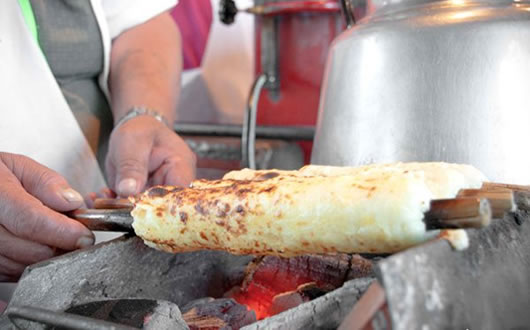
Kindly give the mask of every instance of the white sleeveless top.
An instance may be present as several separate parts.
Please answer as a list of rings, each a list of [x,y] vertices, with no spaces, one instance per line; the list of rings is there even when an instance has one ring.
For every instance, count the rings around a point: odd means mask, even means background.
[[[105,186],[105,181],[92,151],[69,108],[53,75],[37,44],[28,29],[17,1],[0,1],[0,151],[22,154],[28,156],[58,172],[66,178],[72,186],[83,194],[99,190]],[[111,40],[125,30],[143,22],[176,5],[176,0],[158,0],[154,1],[136,0],[90,0],[99,25],[104,51],[104,69],[98,79],[104,94],[108,95],[107,81],[109,68]]]

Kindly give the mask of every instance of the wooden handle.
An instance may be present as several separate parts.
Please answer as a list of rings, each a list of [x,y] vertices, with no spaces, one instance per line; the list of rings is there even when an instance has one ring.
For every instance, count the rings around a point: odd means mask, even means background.
[[[490,202],[492,210],[492,214],[494,218],[502,218],[506,212],[514,212],[517,208],[514,199],[514,195],[513,191],[505,188],[501,188],[494,190],[470,189],[464,189],[459,192],[457,197],[466,198],[464,197],[485,198]]]
[[[525,192],[530,193],[530,186],[526,185],[505,184],[503,183],[484,182],[480,190],[484,190],[488,191],[495,190],[505,190],[507,189],[513,191]]]
[[[428,229],[445,229],[468,228],[479,228],[487,226],[491,223],[492,215],[492,211],[490,203],[487,199],[481,198],[457,198],[453,199],[432,200],[429,211],[425,213],[424,221]]]
[[[132,202],[125,198],[115,198],[117,199],[109,198],[98,198],[94,200],[94,202],[93,209],[132,209],[134,206]]]

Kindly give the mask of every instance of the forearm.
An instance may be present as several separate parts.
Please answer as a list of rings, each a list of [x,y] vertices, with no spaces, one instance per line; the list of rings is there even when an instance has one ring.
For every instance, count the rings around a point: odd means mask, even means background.
[[[124,32],[114,40],[112,45],[109,81],[110,89],[112,110],[115,122],[125,115],[134,106],[143,106],[155,110],[164,116],[169,122],[173,122],[178,101],[182,61],[180,35],[176,25],[168,13],[164,13],[142,24]]]

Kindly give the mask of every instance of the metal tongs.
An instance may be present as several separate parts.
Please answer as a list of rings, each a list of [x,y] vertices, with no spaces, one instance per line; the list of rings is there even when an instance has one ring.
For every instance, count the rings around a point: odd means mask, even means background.
[[[80,222],[90,230],[101,231],[130,232],[134,232],[132,227],[133,219],[131,213],[133,205],[128,199],[96,199],[94,203],[94,209],[78,209],[69,213],[68,216]]]

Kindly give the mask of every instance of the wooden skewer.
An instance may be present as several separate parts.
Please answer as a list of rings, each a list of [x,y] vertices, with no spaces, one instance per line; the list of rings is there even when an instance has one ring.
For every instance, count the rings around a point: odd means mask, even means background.
[[[134,205],[127,199],[125,198],[115,198],[117,199],[109,198],[99,198],[94,200],[94,203],[93,208],[96,209],[132,209]]]
[[[530,211],[530,186],[525,185],[521,185],[507,184],[497,183],[485,182],[480,190],[486,191],[490,191],[509,190],[513,191],[515,203],[518,208],[523,210]]]
[[[502,183],[484,182],[480,190],[486,190],[486,191],[507,189],[509,190],[521,192],[525,192],[530,193],[530,186],[526,185],[504,184]]]
[[[457,197],[466,198],[464,197],[485,198],[490,202],[492,210],[492,216],[495,218],[502,218],[506,212],[512,212],[516,211],[517,207],[514,200],[514,195],[513,191],[505,188],[495,190],[469,189],[463,189],[458,193]]]
[[[487,226],[491,223],[492,215],[492,211],[490,203],[487,199],[481,198],[467,198],[462,198],[435,200],[431,201],[430,209],[425,213],[424,220],[428,230],[432,229],[457,228],[479,228]]]

